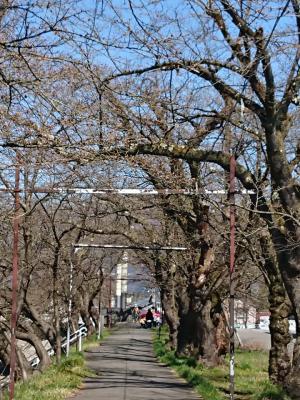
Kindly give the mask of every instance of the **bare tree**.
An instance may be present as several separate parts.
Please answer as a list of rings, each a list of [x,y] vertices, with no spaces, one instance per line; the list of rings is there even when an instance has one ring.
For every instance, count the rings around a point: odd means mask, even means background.
[[[139,54],[139,60],[132,58],[131,65],[127,66],[117,63],[118,71],[102,81],[104,85],[113,79],[124,84],[119,93],[128,98],[129,110],[126,114],[127,121],[119,119],[125,134],[119,147],[105,153],[123,155],[150,154],[203,163],[214,163],[229,172],[229,154],[223,148],[224,131],[223,124],[231,124],[234,135],[231,145],[238,160],[236,175],[243,187],[251,191],[251,200],[258,213],[267,223],[285,287],[292,305],[297,327],[297,336],[293,360],[293,367],[287,385],[292,397],[299,394],[299,316],[300,312],[299,281],[299,193],[297,135],[294,114],[295,107],[298,103],[299,17],[299,5],[297,1],[288,2],[280,9],[272,9],[270,16],[272,24],[264,21],[265,8],[259,3],[254,6],[231,4],[225,0],[212,2],[191,1],[184,5],[165,10],[161,3],[147,4],[129,1],[126,12],[110,3],[118,24],[115,31],[127,32],[127,41],[113,42],[125,51]],[[143,124],[133,124],[133,131],[138,136],[128,135],[128,121],[138,121],[140,114],[136,111],[143,103],[146,96],[151,96],[150,107],[162,107],[168,115],[167,129],[164,136],[156,136],[159,120],[155,118],[143,119]],[[171,81],[172,99],[153,97],[155,87],[161,86]],[[219,120],[210,134],[199,132],[197,126],[203,126],[203,118]],[[208,102],[205,96],[196,96],[194,102],[188,95],[197,86],[200,94],[207,90],[212,99]],[[168,134],[170,130],[176,138],[176,144],[170,143]],[[286,46],[283,42],[284,35],[289,35],[291,41]],[[185,92],[179,97],[181,83],[185,83]],[[189,17],[194,22],[187,26],[185,20]],[[105,152],[101,149],[97,156],[102,158]],[[136,77],[134,82],[129,82],[132,75]],[[127,18],[127,12],[131,12],[132,19]],[[232,105],[221,112],[227,103]],[[198,138],[197,144],[193,143],[193,137]],[[255,162],[260,156],[261,163]],[[134,89],[139,85],[138,92]]]

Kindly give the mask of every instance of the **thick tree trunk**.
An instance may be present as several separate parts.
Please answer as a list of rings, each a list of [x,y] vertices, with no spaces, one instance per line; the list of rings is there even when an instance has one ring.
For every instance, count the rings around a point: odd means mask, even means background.
[[[94,298],[93,298],[89,300],[88,308],[89,318],[94,332],[96,330],[98,318],[98,311],[94,304]]]
[[[39,370],[42,371],[46,369],[51,363],[51,359],[42,342],[34,333],[31,332],[25,333],[17,331],[17,338],[21,340],[25,341],[32,345],[35,349],[40,361],[38,367]]]
[[[32,369],[29,363],[25,357],[25,356],[17,345],[16,348],[16,376],[15,374],[16,379],[20,379],[25,380],[32,374]],[[9,355],[10,353],[10,333],[7,332],[9,331],[3,331],[3,335],[8,345],[7,347]]]
[[[177,269],[174,263],[170,264],[163,262],[159,259],[156,260],[155,269],[156,281],[160,287],[161,295],[161,299],[162,305],[164,312],[164,318],[168,325],[169,329],[169,347],[174,351],[177,347],[177,340],[179,320],[178,317],[178,308],[176,300],[176,293],[177,287],[175,283],[177,281],[176,276]]]
[[[293,305],[293,313],[295,318],[296,326],[296,341],[294,345],[293,359],[292,366],[292,370],[289,378],[287,382],[287,389],[293,399],[300,399],[300,324],[300,286],[300,273],[298,277],[293,274],[289,274],[288,284],[287,282],[289,296],[292,301]],[[300,266],[300,260],[299,263]]]
[[[216,330],[216,339],[217,353],[219,358],[218,361],[219,362],[223,361],[223,357],[228,353],[229,345],[230,332],[229,331],[228,321],[224,311],[221,299],[218,294],[212,294],[212,306],[210,312],[210,316],[214,326]]]
[[[33,371],[31,366],[27,360],[25,356],[22,352],[17,345],[16,349],[17,369],[17,377],[19,377],[23,380],[27,380],[32,374]]]
[[[203,306],[201,310],[201,317],[200,315],[196,327],[196,329],[198,324],[198,330],[200,327],[200,346],[199,359],[204,365],[209,366],[215,366],[221,363],[221,359],[219,356],[217,338],[217,326],[213,323],[212,316],[212,304],[209,299]]]
[[[179,321],[177,353],[195,357],[208,366],[218,365],[221,361],[220,353],[218,347],[218,341],[221,337],[220,330],[221,325],[225,328],[221,318],[214,317],[214,313],[215,305],[212,301],[213,296],[212,289],[209,282],[214,263],[214,251],[213,246],[210,240],[208,220],[209,220],[209,206],[200,204],[196,198],[194,204],[194,210],[197,217],[194,226],[189,225],[190,235],[195,255],[193,261],[186,267],[187,275],[187,283],[185,289],[183,280],[181,291],[178,291],[178,306]]]
[[[185,355],[186,356],[191,356],[197,358],[201,354],[200,343],[201,342],[200,337],[201,333],[200,332],[203,328],[200,318],[199,314],[193,311],[188,309],[180,313],[179,325],[178,330],[177,346],[176,353],[179,356]]]
[[[291,373],[286,381],[286,389],[292,398],[298,400],[300,399],[300,325],[300,253],[300,245],[292,245],[291,241],[283,237],[283,235],[278,233],[278,230],[273,229],[273,237],[278,260],[278,263],[287,293],[292,305],[292,312],[295,318],[296,328],[296,340],[294,348]],[[299,244],[300,242],[300,235],[299,237]]]
[[[291,373],[286,385],[286,388],[292,399],[299,400],[300,398],[300,343],[299,326],[298,328],[298,337],[296,338],[296,342],[294,346],[293,358],[292,369],[292,373]]]
[[[229,334],[226,325],[226,319],[222,308],[220,299],[216,295],[212,295],[212,299],[206,299],[204,304],[200,305],[197,311],[195,309],[195,304],[193,304],[193,309],[189,308],[187,313],[183,315],[180,321],[180,325],[178,331],[178,354],[183,354],[195,357],[206,366],[216,366],[223,362],[223,356],[227,353],[228,349]]]
[[[261,236],[260,241],[261,250],[264,255],[264,261],[260,264],[265,274],[265,280],[269,293],[270,326],[271,346],[269,356],[269,377],[272,382],[282,385],[286,380],[291,370],[291,357],[288,351],[288,345],[291,341],[291,337],[289,333],[289,326],[288,317],[292,311],[292,307],[286,292],[281,275],[279,270],[277,258],[274,252],[273,246],[269,236]]]
[[[278,198],[278,204],[281,208],[282,216],[282,221],[277,221],[275,226],[269,223],[269,228],[277,255],[278,262],[280,270],[289,298],[291,302],[296,324],[296,343],[294,348],[294,352],[291,373],[287,382],[287,390],[293,399],[300,399],[300,289],[300,229],[299,225],[300,209],[300,188],[291,171],[285,147],[285,140],[287,133],[289,116],[286,109],[282,114],[262,119],[262,125],[264,126],[266,134],[266,146],[270,167],[273,194]],[[269,217],[265,216],[268,223]]]
[[[88,294],[86,294],[85,293],[84,298],[80,298],[80,314],[83,321],[87,329],[88,336],[89,335],[90,335],[95,331],[95,327],[92,322],[90,311],[91,311],[92,304],[93,304],[89,298]]]
[[[269,287],[270,318],[270,325],[269,325],[271,337],[271,347],[269,357],[269,376],[271,381],[278,384],[283,384],[285,381],[291,370],[291,359],[288,352],[288,345],[291,340],[291,336],[289,333],[289,327],[288,316],[291,310],[290,303],[287,298],[285,290],[282,284],[281,278],[273,283]]]
[[[177,311],[175,303],[174,294],[173,292],[163,288],[161,290],[161,299],[164,312],[164,316],[169,328],[169,344],[171,349],[174,350],[177,348],[177,342],[178,326],[179,324]]]
[[[207,366],[215,366],[219,364],[223,361],[222,355],[225,354],[228,341],[228,337],[226,340],[225,324],[221,314],[214,313],[214,308],[211,300],[207,300],[201,307],[199,311],[196,311],[190,308],[184,310],[180,316],[180,322],[178,330],[178,339],[177,354],[194,357]]]
[[[22,311],[23,312],[25,317],[29,318],[31,320],[35,327],[35,331],[38,331],[39,336],[42,338],[47,339],[53,348],[54,348],[55,344],[55,332],[53,326],[51,325],[47,322],[42,319],[38,312],[33,305],[28,302],[26,298],[25,299],[25,300]]]
[[[176,354],[179,356],[183,355],[190,356],[195,356],[194,346],[196,341],[192,334],[196,334],[200,331],[195,328],[197,314],[190,309],[190,299],[188,293],[187,288],[183,288],[178,295],[177,303],[178,305],[178,309],[179,323],[178,328],[177,343]]]

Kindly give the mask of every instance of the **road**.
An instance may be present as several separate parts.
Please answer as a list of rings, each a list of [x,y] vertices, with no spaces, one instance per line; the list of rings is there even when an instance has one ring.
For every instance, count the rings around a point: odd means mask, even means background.
[[[240,338],[242,343],[242,347],[253,349],[269,350],[271,346],[270,332],[258,329],[239,329],[238,328],[237,333]]]
[[[95,371],[97,376],[86,379],[83,388],[71,399],[76,400],[96,400],[100,399],[111,400],[199,400],[200,398],[185,382],[175,376],[168,367],[159,364],[154,356],[152,348],[151,330],[141,329],[131,325],[125,325],[110,336],[98,347],[91,349],[85,353],[88,367]]]
[[[259,329],[238,329],[237,332],[239,337],[240,337],[242,344],[243,347],[251,349],[265,350],[269,350],[271,347],[271,339],[269,331],[267,331]],[[293,339],[289,345],[289,349],[292,354],[293,346]]]

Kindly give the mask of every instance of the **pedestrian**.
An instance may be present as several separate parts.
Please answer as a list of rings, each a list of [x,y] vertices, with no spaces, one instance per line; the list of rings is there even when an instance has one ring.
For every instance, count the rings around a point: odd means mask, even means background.
[[[132,316],[134,322],[137,322],[139,318],[139,309],[136,305],[133,309]]]
[[[153,314],[151,310],[151,308],[149,308],[146,315],[146,321],[150,321],[153,322],[154,318]]]

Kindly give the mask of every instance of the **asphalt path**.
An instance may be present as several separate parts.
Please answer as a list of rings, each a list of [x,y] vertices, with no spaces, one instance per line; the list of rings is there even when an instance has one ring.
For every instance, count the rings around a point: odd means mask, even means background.
[[[269,350],[271,347],[271,342],[270,333],[267,331],[262,330],[258,329],[239,329],[238,328],[237,333],[240,338],[242,343],[242,347],[261,350]]]
[[[271,337],[269,331],[258,329],[237,329],[237,333],[242,343],[242,347],[254,350],[263,350],[268,351],[271,347]],[[291,341],[287,348],[292,355],[293,349],[294,338],[291,335]]]
[[[82,388],[76,395],[71,398],[74,400],[151,400],[199,400],[200,398],[184,381],[179,378],[167,367],[157,362],[152,349],[151,330],[142,329],[133,325],[125,325],[110,336],[98,347],[93,348],[85,352],[87,362],[87,366],[95,372],[96,377],[90,377],[86,379]]]

